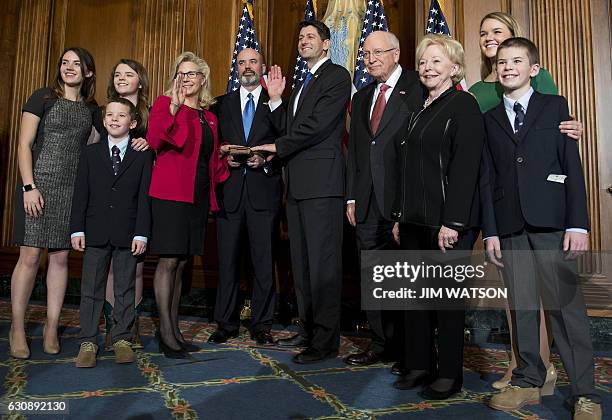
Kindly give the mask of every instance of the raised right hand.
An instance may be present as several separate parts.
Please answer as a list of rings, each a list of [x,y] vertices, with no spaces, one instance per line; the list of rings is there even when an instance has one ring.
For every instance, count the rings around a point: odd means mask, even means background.
[[[44,200],[39,190],[34,188],[33,190],[29,191],[23,193],[24,209],[27,215],[31,217],[38,217],[42,215],[44,206]]]
[[[171,102],[171,108],[174,104],[180,107],[185,101],[185,97],[182,85],[184,75],[178,74],[174,80],[172,91]],[[179,109],[175,109],[175,113],[176,111]]]
[[[268,72],[267,90],[271,101],[275,101],[280,100],[286,84],[286,80],[282,73],[280,66],[276,65],[273,65]]]

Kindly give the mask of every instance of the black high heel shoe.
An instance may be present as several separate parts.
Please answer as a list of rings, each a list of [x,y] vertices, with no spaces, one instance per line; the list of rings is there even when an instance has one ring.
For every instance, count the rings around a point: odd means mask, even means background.
[[[192,343],[184,341],[177,340],[178,343],[182,350],[189,353],[196,352],[197,352],[202,349],[198,346]]]
[[[159,331],[156,332],[156,337],[158,341],[159,345],[159,352],[164,354],[165,358],[177,359],[181,359],[188,358],[188,354],[182,347],[178,350],[173,349],[166,344],[161,337]]]

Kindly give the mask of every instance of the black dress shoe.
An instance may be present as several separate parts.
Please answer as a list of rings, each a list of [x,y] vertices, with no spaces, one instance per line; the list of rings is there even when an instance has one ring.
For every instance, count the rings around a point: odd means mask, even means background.
[[[158,341],[159,345],[159,352],[164,354],[165,358],[178,359],[184,359],[189,357],[188,353],[181,348],[177,350],[173,349],[166,344],[162,339],[159,333],[156,333],[156,337]]]
[[[461,392],[461,388],[454,385],[449,390],[445,391],[438,391],[433,389],[429,386],[427,386],[418,394],[423,398],[429,400],[445,400],[449,398],[455,394]]]
[[[328,359],[336,357],[338,355],[338,351],[330,351],[324,352],[310,347],[295,355],[292,359],[294,363],[301,364],[305,364],[316,363]]]
[[[397,389],[404,390],[409,390],[426,383],[430,380],[429,375],[427,371],[410,371],[406,376],[400,379],[393,383],[393,387]]]
[[[284,339],[280,339],[276,341],[277,346],[282,347],[308,347],[310,344],[310,340],[300,334],[297,334],[289,338]]]
[[[374,364],[381,361],[381,355],[373,351],[369,350],[367,351],[350,355],[345,358],[344,362],[350,365],[359,366],[364,366]]]
[[[257,345],[267,346],[270,345],[274,345],[274,341],[272,336],[269,331],[257,331],[251,335],[251,338],[255,341]]]
[[[399,376],[404,376],[408,373],[408,369],[405,368],[402,363],[398,362],[395,362],[392,366],[390,372],[391,374]]]
[[[211,334],[208,340],[208,343],[218,344],[225,343],[229,339],[238,337],[239,333],[239,330],[230,331],[220,328],[219,328],[212,334]]]
[[[179,340],[178,342],[182,349],[187,352],[191,353],[192,352],[198,352],[201,348],[193,343],[185,342]]]

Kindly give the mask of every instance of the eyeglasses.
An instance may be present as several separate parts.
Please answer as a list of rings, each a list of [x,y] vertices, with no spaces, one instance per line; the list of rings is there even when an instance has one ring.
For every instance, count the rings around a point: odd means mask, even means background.
[[[180,76],[178,75],[183,75],[184,78],[189,79],[194,79],[199,75],[203,75],[203,72],[195,71],[191,71],[187,72],[178,72],[176,73],[176,77]]]
[[[363,60],[367,60],[372,56],[375,58],[380,58],[383,54],[397,49],[395,48],[388,48],[390,49],[382,50],[376,50],[372,52],[367,51],[363,53]]]

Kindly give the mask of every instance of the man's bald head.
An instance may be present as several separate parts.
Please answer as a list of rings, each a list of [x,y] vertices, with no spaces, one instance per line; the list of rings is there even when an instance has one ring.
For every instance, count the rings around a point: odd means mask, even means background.
[[[244,48],[237,56],[237,67],[239,79],[242,86],[249,90],[255,89],[260,83],[260,79],[265,70],[265,65],[263,62],[263,56],[257,50],[250,48]]]

